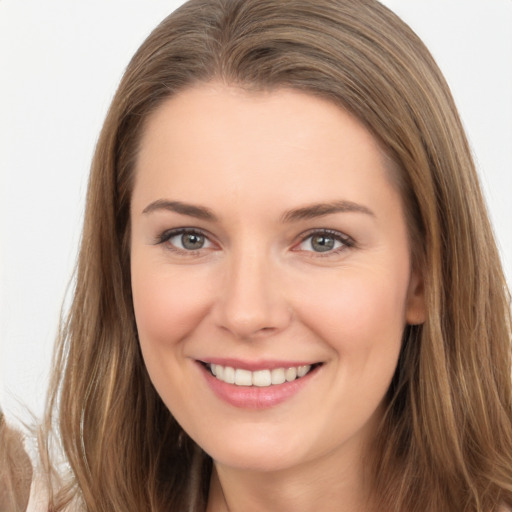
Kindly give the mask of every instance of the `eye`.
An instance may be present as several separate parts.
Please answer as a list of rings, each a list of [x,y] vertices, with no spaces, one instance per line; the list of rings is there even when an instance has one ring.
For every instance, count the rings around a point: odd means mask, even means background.
[[[186,228],[185,229],[181,228],[164,232],[164,233],[157,238],[157,243],[160,244],[166,243],[172,250],[183,252],[191,252],[209,248],[213,246],[212,242],[208,238],[205,234],[200,231],[194,229]]]
[[[300,243],[296,246],[296,250],[320,253],[337,253],[346,248],[354,246],[354,243],[351,238],[337,231],[325,230],[317,231],[305,235]]]

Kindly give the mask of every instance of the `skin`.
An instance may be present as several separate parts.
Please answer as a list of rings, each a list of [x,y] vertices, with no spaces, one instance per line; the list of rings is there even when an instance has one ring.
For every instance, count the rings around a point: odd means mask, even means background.
[[[383,400],[397,364],[404,325],[423,322],[425,316],[421,276],[411,269],[410,250],[400,195],[392,183],[392,167],[376,140],[355,118],[326,100],[285,88],[268,92],[249,92],[215,82],[190,88],[167,100],[149,119],[141,141],[132,200],[131,266],[134,307],[142,351],[153,385],[183,428],[215,460],[208,511],[286,511],[341,510],[362,510],[370,490],[365,486],[363,460],[382,414]],[[196,361],[227,357],[248,361],[279,360],[323,363],[296,394],[276,406],[257,410],[234,406],[215,396],[206,381],[204,368]],[[162,237],[164,231],[189,227],[206,236],[200,250],[183,249],[181,235]],[[205,207],[216,219],[161,207],[163,200]],[[342,201],[349,211],[313,212],[308,216],[290,215],[290,211]],[[333,249],[320,253],[312,243],[311,230],[320,235],[327,229],[335,232]]]

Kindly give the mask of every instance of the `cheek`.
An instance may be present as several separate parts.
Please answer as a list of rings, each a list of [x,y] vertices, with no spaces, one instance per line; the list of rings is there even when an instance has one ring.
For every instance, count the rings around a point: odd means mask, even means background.
[[[331,345],[333,349],[347,357],[362,355],[369,351],[390,352],[395,354],[400,345],[405,322],[406,280],[400,275],[394,277],[369,271],[356,272],[326,281],[323,286],[316,286],[307,293],[301,294],[308,299],[303,301],[301,308],[306,323]]]
[[[197,284],[209,282],[203,277],[191,276],[187,272],[173,271],[169,268],[153,272],[151,268],[135,261],[132,265],[132,290],[135,315],[140,342],[145,355],[149,350],[164,351],[168,349],[174,349],[201,321],[206,314],[210,295],[207,288]]]
[[[140,345],[147,371],[155,388],[165,404],[178,417],[188,418],[190,406],[193,401],[193,389],[185,384],[190,362],[186,356],[187,346],[185,342],[207,314],[210,297],[208,289],[197,285],[206,282],[204,275],[198,282],[189,273],[163,266],[161,262],[157,265],[132,258],[132,290],[135,315]]]

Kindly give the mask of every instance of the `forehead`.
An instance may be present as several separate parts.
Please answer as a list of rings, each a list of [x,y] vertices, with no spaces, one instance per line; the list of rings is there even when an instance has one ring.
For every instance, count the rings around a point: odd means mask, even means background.
[[[332,193],[335,187],[341,194],[345,189],[354,194],[355,190],[378,179],[387,182],[391,171],[389,160],[378,142],[356,118],[330,101],[317,96],[290,89],[280,89],[268,91],[251,91],[212,82],[189,88],[168,99],[148,118],[142,137],[136,167],[135,185],[145,183],[144,187],[171,193],[209,197],[229,191],[232,195],[265,191],[271,197],[285,203],[291,199],[309,201],[309,195]]]

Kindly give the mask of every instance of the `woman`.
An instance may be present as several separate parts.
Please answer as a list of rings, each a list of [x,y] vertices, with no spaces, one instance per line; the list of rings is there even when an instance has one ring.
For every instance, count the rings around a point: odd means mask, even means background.
[[[306,510],[493,511],[512,506],[512,403],[510,352],[510,308],[505,283],[468,146],[448,88],[427,50],[406,25],[376,1],[233,1],[190,1],[159,25],[135,55],[124,76],[104,124],[92,166],[74,301],[60,337],[45,429],[46,453],[51,452],[52,428],[56,419],[70,473],[66,483],[54,482],[50,510],[84,506],[88,510]]]

